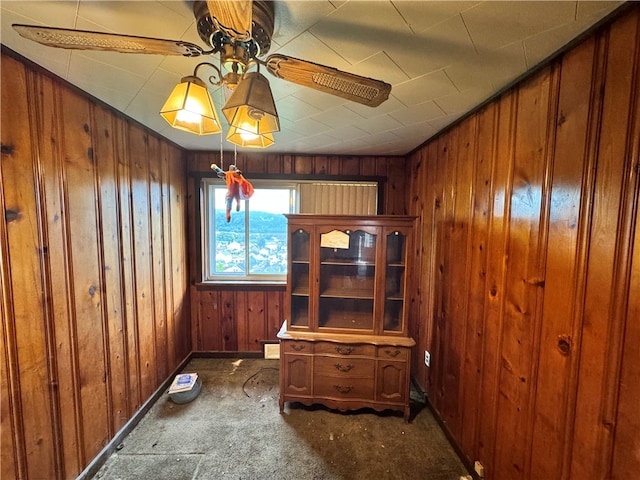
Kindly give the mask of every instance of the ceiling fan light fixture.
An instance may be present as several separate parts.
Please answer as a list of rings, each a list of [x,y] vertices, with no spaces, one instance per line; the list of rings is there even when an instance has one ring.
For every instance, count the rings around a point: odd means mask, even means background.
[[[212,99],[204,82],[196,76],[187,76],[176,86],[161,109],[160,114],[172,127],[200,135],[216,134],[221,132],[221,126]]]
[[[231,126],[226,137],[228,141],[240,147],[255,148],[266,148],[274,144],[275,141],[272,133],[254,134],[237,127]]]
[[[275,132],[280,130],[277,112],[272,93],[267,79],[258,72],[250,72],[245,74],[243,78],[225,104],[222,110],[230,126],[255,135],[262,135]]]

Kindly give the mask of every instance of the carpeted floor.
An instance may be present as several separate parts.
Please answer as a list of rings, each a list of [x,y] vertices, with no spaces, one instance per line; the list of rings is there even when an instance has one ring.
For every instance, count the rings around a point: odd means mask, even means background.
[[[199,396],[191,402],[181,405],[173,403],[166,394],[156,403],[94,476],[95,480],[207,480],[216,479],[341,480],[376,479],[457,480],[468,473],[428,409],[416,394],[412,394],[412,417],[409,423],[405,422],[401,413],[377,413],[367,410],[345,413],[329,410],[321,406],[305,407],[299,404],[287,404],[283,415],[278,412],[278,361],[258,359],[227,359],[195,358],[184,368],[183,372],[197,372],[204,383]]]

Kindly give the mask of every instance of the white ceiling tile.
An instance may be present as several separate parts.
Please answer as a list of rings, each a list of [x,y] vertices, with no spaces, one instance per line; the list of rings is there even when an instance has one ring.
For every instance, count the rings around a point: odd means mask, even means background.
[[[279,53],[304,60],[307,60],[318,64],[330,66],[339,69],[344,70],[349,68],[350,64],[341,57],[335,55],[337,53],[312,34],[305,32],[297,37],[276,52]]]
[[[192,2],[171,0],[165,1],[159,1],[158,3],[164,7],[172,11],[188,20],[193,21],[194,15],[192,6]]]
[[[299,86],[282,80],[281,83],[285,84],[287,88],[286,89],[289,94],[298,98],[303,98],[305,102],[310,104],[319,109],[324,111],[328,109],[334,109],[340,106],[344,106],[353,103],[340,97],[317,90]],[[294,85],[296,87],[292,93],[290,86]],[[278,98],[282,98],[285,96],[283,95]]]
[[[416,138],[420,139],[424,138],[425,139],[437,133],[437,131],[430,123],[426,122],[421,122],[408,126],[404,126],[400,128],[392,130],[398,137],[406,139],[412,140]]]
[[[274,2],[275,8],[275,16],[273,40],[280,45],[284,45],[314,25],[336,9],[332,3],[326,0],[316,0],[312,1],[304,0],[297,0],[286,2]]]
[[[581,23],[587,23],[591,24],[592,22],[605,16],[626,2],[622,1],[614,0],[596,1],[598,0],[578,0],[576,20]]]
[[[320,134],[316,135],[308,135],[299,141],[310,147],[322,147],[326,145],[330,145],[339,142],[339,139],[326,134]]]
[[[91,29],[123,34],[168,39],[179,39],[189,25],[193,22],[193,18],[188,18],[181,15],[176,15],[174,10],[168,8],[160,2],[148,1],[87,1],[79,3],[78,14],[78,24],[75,28],[88,29],[82,24],[93,25]]]
[[[452,114],[454,115],[449,115],[441,117],[437,119],[429,120],[428,122],[434,129],[439,130],[445,128],[455,122],[461,115],[459,114]]]
[[[410,78],[405,72],[401,70],[395,62],[384,52],[379,52],[348,69],[350,72],[365,77],[373,78],[381,72],[385,72],[385,77],[375,79],[383,81],[392,85],[409,80]]]
[[[396,1],[394,5],[411,28],[413,32],[419,33],[455,16],[479,3],[478,1]]]
[[[392,95],[399,99],[402,103],[408,106],[423,102],[446,95],[455,93],[457,90],[449,78],[444,71],[437,71],[417,78],[396,86],[394,86]]]
[[[305,136],[328,132],[332,130],[331,128],[324,124],[310,118],[305,118],[307,119],[290,120],[288,124],[288,130],[292,131]],[[283,126],[282,128],[283,123],[281,120],[281,131],[284,131]]]
[[[494,50],[500,47],[547,30],[574,19],[576,6],[576,2],[562,1],[553,2],[541,1],[528,1],[491,1],[483,2],[463,12],[462,16],[476,48],[479,52],[486,50]],[[530,19],[535,19],[534,23]]]
[[[145,82],[145,77],[134,74],[128,71],[116,68],[105,69],[101,67],[101,63],[75,52],[71,58],[69,70],[69,75],[74,77],[76,86],[95,96],[99,94],[105,97],[101,99],[112,105],[119,110],[123,111]],[[122,86],[123,82],[127,84],[128,88],[123,91]]]
[[[357,1],[346,3],[312,27],[310,31],[350,63],[357,63],[377,53],[397,41],[397,35],[412,34],[408,26],[390,2],[386,1]]]
[[[347,140],[364,137],[369,135],[368,133],[357,127],[358,123],[350,125],[346,125],[339,128],[334,128],[331,132],[331,136],[337,138],[341,140]]]
[[[321,110],[293,96],[289,96],[279,100],[277,105],[278,115],[281,117],[291,120],[299,120],[320,113]]]
[[[420,104],[412,105],[401,110],[395,111],[389,114],[393,118],[394,118],[404,126],[407,126],[418,123],[422,123],[430,119],[438,118],[446,114],[434,101],[429,101]]]
[[[2,16],[10,12],[16,15],[16,18],[13,17],[3,18],[3,27],[7,19],[11,23],[38,24],[63,28],[75,28],[76,14],[78,1],[1,1]]]
[[[473,110],[475,106],[481,104],[492,95],[492,90],[479,88],[473,88],[458,93],[454,95],[449,95],[438,98],[434,101],[442,110],[447,115],[467,112]]]
[[[363,130],[369,133],[377,135],[396,128],[400,127],[402,124],[392,117],[388,115],[381,115],[376,117],[365,119],[357,124],[358,128]]]
[[[460,62],[476,53],[466,28],[460,16],[454,16],[423,32],[406,41],[411,42],[412,48],[406,48],[406,43],[391,44],[387,49],[388,54],[399,67],[412,78],[441,69],[455,62]]]
[[[315,120],[337,129],[348,125],[355,124],[364,120],[364,117],[343,106],[338,106],[338,107],[321,112],[311,117]]]

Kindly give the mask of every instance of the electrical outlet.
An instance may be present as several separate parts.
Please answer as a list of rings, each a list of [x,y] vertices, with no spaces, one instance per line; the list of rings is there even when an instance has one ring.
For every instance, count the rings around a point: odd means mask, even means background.
[[[484,467],[481,462],[477,461],[475,461],[474,465],[474,469],[477,475],[482,478],[484,477]]]
[[[425,350],[424,357],[425,366],[430,367],[430,354],[429,352]]]

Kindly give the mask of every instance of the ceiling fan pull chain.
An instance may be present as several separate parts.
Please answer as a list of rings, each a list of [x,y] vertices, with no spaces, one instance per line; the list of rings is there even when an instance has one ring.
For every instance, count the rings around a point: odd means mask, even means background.
[[[220,134],[220,157],[221,167],[224,172],[224,165],[223,142],[223,135],[221,131]],[[225,101],[224,94],[224,83],[219,89],[220,101],[220,105],[224,105]],[[218,60],[219,62],[220,70],[221,72],[223,67],[222,64],[222,60],[220,56],[219,56]]]
[[[223,149],[223,145],[222,132],[220,135],[220,162],[222,170],[224,170],[224,162]]]

